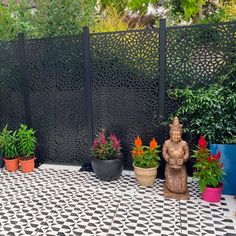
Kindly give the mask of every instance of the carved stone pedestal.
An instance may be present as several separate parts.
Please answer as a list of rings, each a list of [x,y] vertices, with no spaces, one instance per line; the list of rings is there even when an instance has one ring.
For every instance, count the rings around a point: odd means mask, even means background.
[[[190,200],[190,198],[189,193],[187,188],[187,191],[184,193],[181,194],[170,192],[166,187],[164,183],[163,193],[164,191],[164,196],[165,198],[169,198],[179,200]]]

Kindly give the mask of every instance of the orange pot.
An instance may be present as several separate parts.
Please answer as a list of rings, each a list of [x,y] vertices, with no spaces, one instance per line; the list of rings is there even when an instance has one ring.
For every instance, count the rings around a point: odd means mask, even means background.
[[[16,159],[10,159],[10,160],[8,159],[4,159],[5,163],[5,164],[7,171],[12,172],[14,172],[18,170],[19,166],[19,158],[14,158]]]
[[[20,160],[21,167],[21,171],[24,173],[33,172],[34,170],[34,164],[35,158],[33,158],[29,160]]]

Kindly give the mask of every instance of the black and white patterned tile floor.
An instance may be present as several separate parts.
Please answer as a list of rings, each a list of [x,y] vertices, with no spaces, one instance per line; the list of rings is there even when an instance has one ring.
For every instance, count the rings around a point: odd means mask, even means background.
[[[97,179],[92,173],[73,170],[36,169],[34,173],[27,174],[23,174],[19,172],[13,173],[9,173],[4,170],[0,170],[0,236],[10,235],[21,236],[27,235],[40,236],[66,235],[70,236],[75,235],[113,236],[120,235],[128,236],[135,235],[150,235],[177,236],[200,235],[219,236],[223,235],[236,236],[236,227],[232,219],[225,216],[229,210],[223,197],[220,204],[211,204],[201,201],[196,182],[190,182],[189,185],[191,200],[187,201],[179,201],[168,199],[164,199],[162,191],[164,181],[157,179],[154,188],[145,188],[139,187],[135,178],[128,174],[123,174],[119,180],[110,182],[104,182]]]

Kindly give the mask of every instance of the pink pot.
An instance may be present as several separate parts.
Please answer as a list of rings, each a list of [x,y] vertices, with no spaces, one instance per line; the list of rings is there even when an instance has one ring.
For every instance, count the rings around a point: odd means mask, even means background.
[[[206,187],[203,193],[202,194],[202,199],[208,202],[220,202],[221,198],[221,193],[223,189],[223,184],[220,184],[219,187],[215,188],[211,187]]]

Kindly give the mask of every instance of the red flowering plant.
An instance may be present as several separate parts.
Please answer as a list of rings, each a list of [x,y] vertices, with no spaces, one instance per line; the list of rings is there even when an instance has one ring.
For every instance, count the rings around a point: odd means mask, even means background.
[[[135,140],[135,144],[132,151],[133,162],[134,166],[144,168],[148,168],[157,167],[159,164],[160,158],[158,154],[159,152],[158,148],[159,148],[155,139],[153,138],[149,146],[144,146],[143,147],[141,138],[138,136]]]
[[[116,159],[117,158],[121,156],[121,148],[120,141],[113,132],[107,138],[104,129],[101,129],[101,130],[94,140],[91,152],[93,156],[99,159],[106,160]]]
[[[199,187],[201,192],[204,192],[206,186],[207,187],[211,187],[215,188],[219,186],[223,175],[225,174],[223,168],[223,163],[220,162],[220,155],[221,157],[220,151],[215,155],[210,153],[210,152],[207,148],[207,143],[204,137],[205,136],[201,136],[198,143],[198,148],[193,153],[193,157],[195,158],[196,162],[194,165],[194,172],[193,177],[198,179]]]

